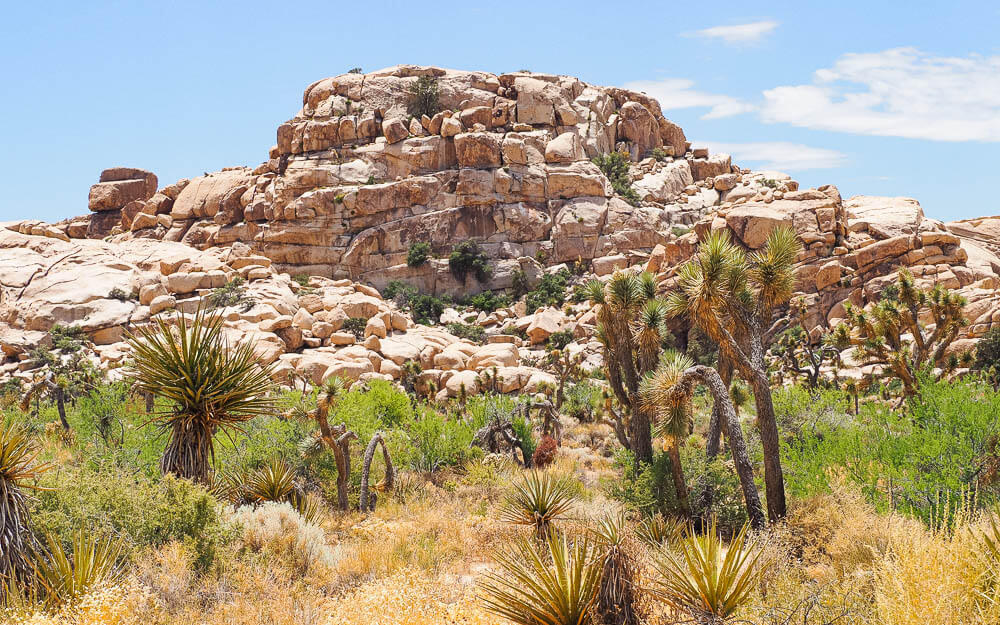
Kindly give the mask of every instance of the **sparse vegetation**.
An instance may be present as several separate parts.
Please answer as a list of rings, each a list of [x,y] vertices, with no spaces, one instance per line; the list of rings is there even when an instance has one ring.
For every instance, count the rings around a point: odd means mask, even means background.
[[[431,253],[431,247],[429,243],[425,242],[415,242],[409,246],[407,257],[407,265],[410,267],[418,267],[426,263]]]
[[[417,118],[425,115],[432,118],[440,109],[438,88],[438,84],[435,78],[428,76],[421,76],[408,88],[407,113]]]
[[[368,318],[358,317],[352,317],[344,320],[342,327],[343,331],[352,333],[357,341],[363,340],[368,321]]]
[[[632,186],[629,171],[630,159],[628,154],[621,152],[612,152],[592,158],[593,162],[598,166],[610,182],[615,193],[634,206],[638,206],[640,202],[638,194]]]
[[[458,244],[451,253],[449,257],[449,267],[459,281],[464,282],[467,275],[471,273],[480,282],[485,282],[490,278],[492,271],[488,256],[483,252],[475,241],[467,240]]]

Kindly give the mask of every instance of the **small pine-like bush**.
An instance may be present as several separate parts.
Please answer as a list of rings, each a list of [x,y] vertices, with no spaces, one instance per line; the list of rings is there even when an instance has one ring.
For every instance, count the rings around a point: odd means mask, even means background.
[[[410,299],[410,309],[415,323],[427,325],[432,325],[437,323],[446,306],[446,301],[433,295],[419,294]]]
[[[639,205],[640,199],[636,191],[632,188],[629,173],[629,156],[622,152],[613,152],[597,156],[592,159],[610,181],[612,185],[614,192],[634,206]]]
[[[407,108],[407,112],[411,115],[418,118],[424,115],[431,117],[440,111],[438,84],[435,78],[427,76],[423,76],[418,78],[408,90]]]
[[[353,317],[343,321],[342,329],[347,332],[354,334],[357,340],[362,340],[368,321],[366,318],[358,317]]]
[[[431,247],[429,243],[425,242],[415,242],[409,247],[407,257],[407,265],[410,267],[417,267],[423,265],[431,255]]]
[[[557,272],[544,275],[534,290],[528,293],[525,300],[528,315],[540,308],[552,306],[557,307],[562,306],[566,298],[566,286],[570,276],[569,272],[564,269]]]
[[[486,335],[485,329],[479,325],[475,325],[462,323],[451,323],[446,326],[448,332],[459,338],[466,339],[476,343],[481,343],[485,341]]]
[[[467,240],[458,244],[451,253],[449,257],[449,266],[452,272],[463,283],[467,275],[471,272],[480,283],[487,281],[492,273],[488,258],[475,241]]]

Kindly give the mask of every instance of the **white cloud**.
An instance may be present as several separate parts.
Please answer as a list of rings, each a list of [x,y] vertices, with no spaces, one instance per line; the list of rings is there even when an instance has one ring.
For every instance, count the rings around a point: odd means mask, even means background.
[[[748,143],[698,142],[708,146],[712,153],[718,152],[731,154],[736,164],[752,164],[754,169],[797,171],[809,169],[822,169],[839,167],[847,163],[847,155],[837,151],[788,142],[754,142]]]
[[[757,42],[775,30],[779,24],[775,21],[765,20],[750,23],[726,26],[717,26],[695,31],[692,35],[713,39],[720,39],[729,44],[744,44]]]
[[[709,108],[708,112],[702,115],[701,119],[715,119],[727,117],[751,111],[754,107],[748,103],[735,97],[704,92],[693,89],[694,84],[692,80],[668,78],[654,81],[635,81],[624,84],[624,88],[645,93],[659,102],[666,116],[670,110],[689,108]]]
[[[947,57],[933,56],[911,47],[885,50],[881,52],[842,55],[831,68],[815,71],[813,84],[777,87],[763,92],[765,102],[761,111],[761,120],[771,123],[786,123],[801,127],[866,135],[889,136],[942,141],[1000,141],[1000,56],[986,57],[974,54],[964,57]]]

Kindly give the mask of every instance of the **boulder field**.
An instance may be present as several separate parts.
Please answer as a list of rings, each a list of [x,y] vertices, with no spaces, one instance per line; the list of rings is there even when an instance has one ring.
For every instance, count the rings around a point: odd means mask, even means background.
[[[408,65],[323,79],[306,87],[299,112],[279,127],[267,160],[255,167],[233,167],[160,187],[155,173],[125,166],[106,169],[89,191],[88,215],[53,224],[29,220],[0,224],[0,379],[31,376],[30,350],[45,343],[52,325],[77,325],[89,334],[94,362],[112,370],[129,356],[124,332],[156,315],[195,311],[204,297],[240,277],[244,284],[241,302],[220,308],[232,340],[251,340],[282,382],[321,382],[327,377],[401,379],[407,360],[422,365],[415,385],[449,396],[480,390],[485,381],[507,392],[536,390],[555,378],[538,367],[547,337],[568,329],[586,367],[601,365],[600,346],[593,337],[594,315],[586,303],[525,314],[523,303],[488,314],[448,308],[441,320],[485,327],[484,345],[458,338],[439,326],[420,325],[378,293],[396,279],[429,294],[457,296],[511,288],[521,275],[534,285],[544,274],[568,267],[602,279],[631,266],[655,272],[664,291],[671,289],[677,267],[694,253],[700,235],[723,228],[748,250],[759,249],[777,224],[793,227],[804,246],[797,262],[797,295],[808,305],[807,331],[818,334],[842,319],[845,303],[870,304],[904,266],[925,286],[938,283],[964,294],[969,323],[958,345],[968,347],[1000,319],[1000,216],[945,223],[927,217],[914,199],[861,196],[844,199],[833,184],[806,190],[784,173],[740,169],[728,157],[691,144],[651,97],[623,89],[590,85],[572,77],[524,72],[497,75]],[[476,240],[493,268],[487,279],[455,277],[446,258],[457,242]],[[417,82],[434,84],[439,105],[433,115],[414,115],[408,103]],[[611,180],[592,159],[615,151],[627,155],[627,179]],[[415,268],[405,262],[411,245],[430,243],[431,258]],[[366,318],[364,332],[345,329],[345,321]],[[497,370],[497,382],[480,374]]]

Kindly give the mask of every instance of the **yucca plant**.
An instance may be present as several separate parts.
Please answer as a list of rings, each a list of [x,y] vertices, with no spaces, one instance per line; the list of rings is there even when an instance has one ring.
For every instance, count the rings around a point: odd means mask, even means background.
[[[640,520],[635,529],[636,537],[647,546],[653,548],[660,547],[682,535],[687,525],[687,521],[674,517],[666,517],[658,513]]]
[[[718,533],[716,520],[712,518],[704,534],[697,534],[691,526],[676,544],[679,555],[665,549],[660,551],[654,559],[654,567],[659,575],[653,581],[650,591],[653,597],[680,611],[684,612],[701,621],[712,622],[724,621],[732,617],[741,606],[745,604],[767,566],[762,560],[763,544],[748,535],[749,525],[745,525],[727,547]]]
[[[637,568],[631,547],[635,544],[629,542],[629,530],[624,510],[598,519],[592,531],[600,548],[603,565],[600,587],[596,606],[601,622],[607,625],[635,625],[639,620],[636,608],[638,596],[636,578]]]
[[[252,473],[246,483],[246,491],[250,499],[256,502],[274,502],[289,501],[292,494],[295,490],[294,473],[286,462],[276,459],[262,466]]]
[[[480,598],[486,610],[521,625],[581,625],[588,622],[590,609],[598,595],[604,560],[588,540],[571,541],[564,536],[549,536],[544,545],[521,538],[506,550],[496,552],[494,556],[501,570],[486,574],[480,584]]]
[[[105,538],[79,529],[72,538],[71,555],[67,555],[60,541],[51,534],[46,537],[48,556],[36,557],[35,573],[38,584],[48,606],[53,607],[73,601],[102,585],[113,584],[121,578],[124,572],[122,561],[123,544],[118,540]]]
[[[533,526],[538,539],[544,541],[550,536],[552,522],[563,518],[573,507],[576,501],[576,493],[571,483],[565,479],[558,479],[547,473],[533,471],[525,475],[523,482],[514,484],[502,507],[500,517],[502,521],[514,524]]]
[[[175,327],[161,318],[127,337],[134,356],[134,364],[129,373],[135,379],[138,391],[152,393],[172,401],[173,407],[153,417],[171,436],[160,464],[161,471],[206,484],[211,483],[211,465],[214,458],[213,437],[220,430],[238,428],[239,424],[275,410],[275,401],[268,394],[271,389],[271,368],[260,364],[254,353],[254,344],[246,341],[231,348],[223,334],[223,317],[199,310],[190,322],[185,315],[177,315]]]
[[[0,603],[7,603],[8,589],[14,590],[31,582],[33,573],[30,557],[36,546],[30,527],[28,497],[23,489],[39,489],[31,481],[43,472],[49,469],[51,465],[35,462],[40,448],[24,429],[11,423],[0,427],[0,599]]]
[[[320,388],[315,409],[308,413],[309,417],[315,420],[320,428],[319,439],[329,447],[334,454],[337,470],[338,507],[343,511],[348,511],[348,491],[350,472],[350,441],[357,438],[357,434],[348,429],[346,424],[330,425],[328,419],[330,411],[334,407],[346,388],[344,380],[337,376],[332,376],[326,380]]]

